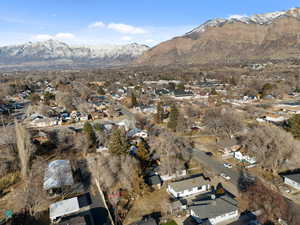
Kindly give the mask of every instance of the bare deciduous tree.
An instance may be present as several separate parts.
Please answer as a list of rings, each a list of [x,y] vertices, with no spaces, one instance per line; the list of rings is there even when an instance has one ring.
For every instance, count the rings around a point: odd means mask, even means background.
[[[17,146],[20,163],[21,171],[21,175],[24,180],[26,179],[29,171],[30,166],[30,162],[32,154],[34,151],[34,145],[32,144],[30,134],[26,128],[21,124],[16,121],[15,120],[16,140]]]

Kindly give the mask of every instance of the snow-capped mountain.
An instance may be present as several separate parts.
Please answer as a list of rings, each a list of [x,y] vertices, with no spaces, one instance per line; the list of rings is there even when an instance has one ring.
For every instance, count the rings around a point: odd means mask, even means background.
[[[189,35],[195,33],[199,33],[204,32],[210,27],[219,27],[224,25],[227,24],[240,22],[241,23],[250,24],[267,25],[271,24],[276,20],[280,18],[287,17],[293,17],[299,19],[300,19],[300,8],[292,8],[292,9],[285,11],[280,11],[262,14],[252,15],[253,16],[234,15],[229,17],[228,19],[220,18],[209,20],[203,24],[189,32],[185,35]]]
[[[250,16],[236,15],[223,20],[222,18],[209,20],[191,31],[183,35],[162,43],[147,51],[134,62],[138,64],[163,65],[178,64],[228,64],[243,63],[274,60],[274,61],[295,60],[300,62],[300,8],[293,8],[288,10]]]
[[[61,63],[63,62],[58,60],[67,60],[68,64],[71,62],[78,63],[88,62],[92,64],[103,65],[118,65],[130,63],[134,59],[139,56],[144,52],[150,48],[145,45],[140,45],[135,43],[124,45],[114,45],[92,46],[71,46],[63,42],[55,40],[47,40],[49,41],[37,42],[30,42],[20,45],[0,47],[0,64],[8,64],[38,62],[51,61],[55,60]]]

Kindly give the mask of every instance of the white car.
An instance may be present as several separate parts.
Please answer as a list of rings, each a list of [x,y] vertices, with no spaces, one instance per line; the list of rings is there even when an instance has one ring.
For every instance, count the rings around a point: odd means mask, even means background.
[[[224,163],[224,167],[227,168],[232,168],[232,165],[228,163]]]
[[[224,173],[221,173],[220,176],[226,180],[230,180],[232,178]]]

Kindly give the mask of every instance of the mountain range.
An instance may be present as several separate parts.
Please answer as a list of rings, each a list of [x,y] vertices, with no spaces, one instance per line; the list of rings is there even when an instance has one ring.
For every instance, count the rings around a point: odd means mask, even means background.
[[[300,8],[294,8],[289,10],[250,16],[232,16],[226,19],[219,18],[210,20],[189,32],[183,35],[162,43],[147,51],[134,62],[139,65],[159,65],[182,64],[231,64],[244,62],[270,60],[300,59]]]
[[[25,44],[0,47],[0,68],[30,67],[36,68],[45,67],[56,67],[60,68],[67,67],[75,67],[108,66],[124,65],[130,63],[144,52],[150,48],[145,45],[140,45],[135,43],[126,45],[114,45],[92,46],[71,46],[63,42],[55,40],[48,40],[46,41],[33,43],[29,42]]]
[[[38,69],[43,68],[50,69],[103,67],[104,66],[137,65],[161,66],[178,64],[179,65],[202,64],[230,64],[279,60],[300,60],[300,8],[293,8],[288,10],[250,16],[232,16],[228,18],[218,18],[210,20],[183,35],[161,43],[152,48],[135,43],[126,45],[80,46],[71,46],[65,43],[55,40],[51,40],[33,43],[31,42],[20,45],[0,47],[0,69],[18,69],[31,68]]]

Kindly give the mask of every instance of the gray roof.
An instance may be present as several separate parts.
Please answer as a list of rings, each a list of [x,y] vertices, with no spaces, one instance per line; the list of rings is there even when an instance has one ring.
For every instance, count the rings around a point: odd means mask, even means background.
[[[44,183],[43,185],[45,190],[48,190],[54,188],[59,188],[65,186],[69,186],[74,184],[73,176],[71,167],[70,162],[69,160],[56,160],[54,161],[53,161],[48,164],[48,168],[46,169],[44,179]]]
[[[215,199],[216,200],[211,200],[195,202],[193,206],[190,207],[190,210],[194,210],[193,211],[199,218],[204,219],[208,218],[208,219],[217,217],[218,216],[235,211],[238,209],[236,201],[230,197],[226,196]]]
[[[50,218],[52,220],[54,220],[60,217],[72,214],[73,213],[78,212],[80,209],[79,203],[77,197],[69,199],[65,200],[64,200],[51,204],[49,208]]]
[[[180,181],[174,182],[169,185],[171,188],[177,192],[179,192],[196,187],[201,187],[199,186],[205,185],[211,183],[207,180],[205,180],[203,176],[198,177],[192,178],[191,178]]]
[[[298,183],[300,183],[300,173],[298,173],[296,174],[284,175],[284,177],[288,178]]]

